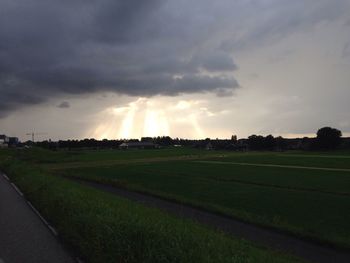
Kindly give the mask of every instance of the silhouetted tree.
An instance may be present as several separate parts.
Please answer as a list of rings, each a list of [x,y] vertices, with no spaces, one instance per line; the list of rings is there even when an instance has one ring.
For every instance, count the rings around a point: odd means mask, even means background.
[[[264,148],[267,150],[273,150],[275,147],[276,143],[275,138],[271,135],[269,135],[265,137],[264,140]]]
[[[263,150],[264,148],[264,137],[260,135],[252,135],[248,137],[248,142],[247,140],[250,149],[253,150]]]
[[[232,135],[231,138],[232,143],[237,143],[237,135]]]
[[[163,136],[161,137],[159,136],[153,139],[153,141],[157,144],[163,146],[169,146],[174,145],[174,142],[172,138],[168,136]]]
[[[320,129],[319,129],[317,133],[317,142],[318,146],[322,149],[333,149],[337,147],[341,142],[341,138],[342,134],[340,130],[334,128],[328,127],[324,127]]]
[[[285,139],[281,136],[279,136],[275,138],[275,144],[276,148],[278,151],[282,151],[286,149],[287,147],[287,143]]]

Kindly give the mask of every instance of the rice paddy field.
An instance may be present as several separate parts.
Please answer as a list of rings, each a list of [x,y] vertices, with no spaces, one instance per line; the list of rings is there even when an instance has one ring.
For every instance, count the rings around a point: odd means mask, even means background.
[[[110,252],[115,257],[127,258],[124,262],[137,262],[138,257],[148,256],[149,262],[192,262],[196,256],[206,257],[197,262],[297,262],[297,260],[256,246],[245,241],[241,241],[183,219],[174,218],[155,209],[148,208],[138,204],[84,187],[66,179],[72,177],[113,185],[183,203],[213,212],[292,234],[307,239],[311,239],[344,249],[350,249],[350,153],[344,152],[248,152],[244,153],[209,151],[186,148],[169,148],[156,150],[130,150],[70,151],[49,151],[38,149],[0,152],[0,164],[18,183],[39,205],[47,216],[59,225],[69,243],[88,258],[101,259],[101,255],[110,250],[106,236],[122,248],[125,244],[125,249],[117,254]],[[143,242],[151,236],[146,252],[138,247],[146,244],[137,244],[131,249],[132,238],[141,233],[145,235]],[[133,213],[137,214],[136,230],[130,226],[124,228],[123,233],[118,227],[119,221],[127,225]],[[73,229],[80,220],[96,226],[92,229]],[[192,254],[183,254],[179,239],[185,240],[186,246],[194,249]],[[112,235],[113,231],[128,237],[126,243],[122,245],[116,236]],[[95,250],[81,240],[88,240],[93,239]],[[100,224],[112,226],[102,230],[108,233],[103,235]],[[171,258],[168,253],[168,248],[170,254],[178,253],[180,258]],[[81,206],[78,215],[74,212],[74,206]],[[223,245],[217,246],[207,240],[215,240]],[[111,258],[91,262],[111,262]],[[161,223],[155,223],[154,218],[162,218]],[[194,240],[202,240],[200,244],[195,245]],[[49,188],[39,187],[53,183]],[[51,198],[44,199],[52,193]],[[221,260],[212,260],[216,257]]]

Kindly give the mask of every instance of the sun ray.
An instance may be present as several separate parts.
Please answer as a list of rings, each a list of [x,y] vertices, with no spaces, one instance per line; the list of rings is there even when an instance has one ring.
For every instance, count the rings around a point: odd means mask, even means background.
[[[148,137],[163,136],[169,135],[169,128],[168,121],[164,113],[165,112],[154,110],[147,110],[146,115],[144,121],[144,130],[143,135]]]
[[[125,117],[122,122],[119,132],[119,138],[124,138],[122,139],[130,138],[131,136],[133,131],[134,121],[136,111],[136,107],[131,105],[131,106]]]

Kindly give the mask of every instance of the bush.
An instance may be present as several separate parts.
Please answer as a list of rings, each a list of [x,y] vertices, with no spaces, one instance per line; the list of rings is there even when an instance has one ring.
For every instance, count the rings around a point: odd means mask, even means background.
[[[317,143],[319,147],[319,148],[328,150],[337,148],[340,144],[341,142],[341,138],[342,134],[340,130],[334,128],[328,127],[324,127],[320,129],[319,129],[317,133]]]

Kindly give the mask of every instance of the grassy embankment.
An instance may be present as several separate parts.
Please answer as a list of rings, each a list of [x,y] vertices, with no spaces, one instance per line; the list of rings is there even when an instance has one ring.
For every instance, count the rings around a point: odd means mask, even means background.
[[[33,150],[16,155],[11,151],[0,151],[0,166],[21,189],[27,198],[31,200],[40,211],[56,228],[67,245],[79,254],[88,262],[286,262],[300,262],[287,256],[259,248],[245,241],[237,240],[188,220],[181,219],[170,216],[156,209],[148,208],[136,203],[104,193],[52,175],[40,167],[40,155],[47,163],[66,156],[60,154]],[[34,156],[37,157],[33,163]]]
[[[84,162],[81,168],[57,170],[57,174],[77,177],[122,186],[130,189],[148,193],[201,207],[213,211],[240,218],[250,222],[280,229],[304,237],[328,243],[340,247],[350,248],[350,182],[350,171],[297,169],[281,167],[245,166],[236,163],[269,164],[341,169],[350,169],[350,155],[335,153],[294,154],[284,153],[238,153],[219,158],[213,157],[211,161],[217,161],[221,163],[208,163],[195,160],[180,160],[146,163],[119,163],[118,165],[89,167],[84,168]],[[56,169],[61,165],[63,169],[65,164],[57,164]]]

